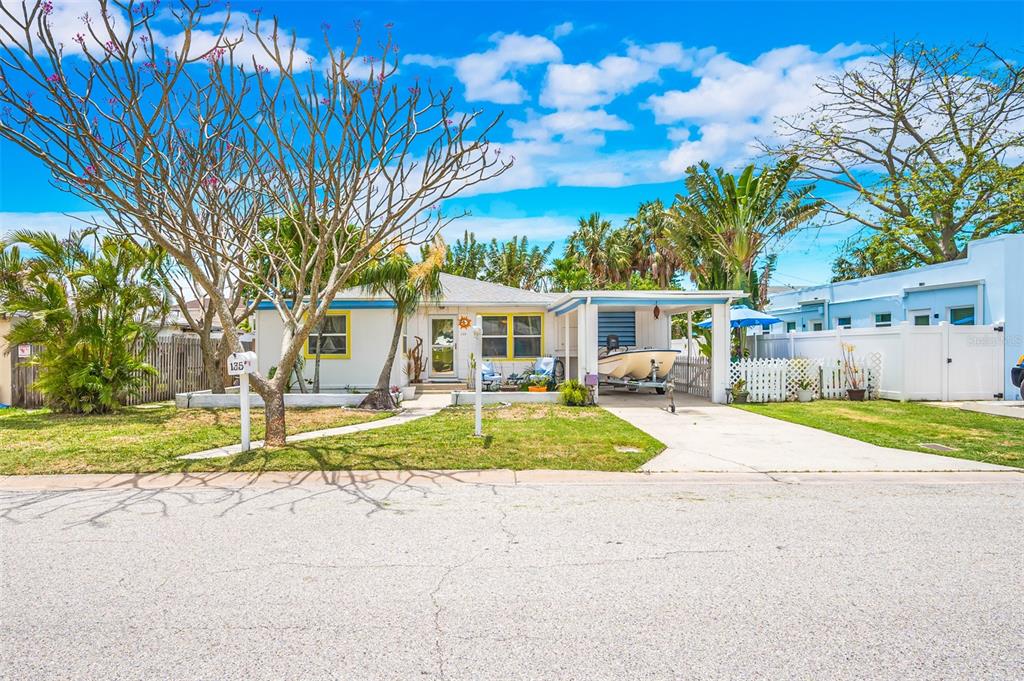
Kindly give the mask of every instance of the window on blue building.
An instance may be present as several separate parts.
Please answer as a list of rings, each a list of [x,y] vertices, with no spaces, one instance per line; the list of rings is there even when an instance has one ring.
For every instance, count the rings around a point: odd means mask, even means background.
[[[786,323],[786,333],[791,332],[796,330],[796,322],[790,321]]]
[[[975,314],[973,306],[964,306],[966,307],[952,308],[949,311],[949,320],[952,325],[971,325],[975,324]]]
[[[892,313],[875,313],[875,327],[892,327]]]
[[[849,316],[836,317],[836,326],[840,328],[847,329],[852,328],[852,318]]]

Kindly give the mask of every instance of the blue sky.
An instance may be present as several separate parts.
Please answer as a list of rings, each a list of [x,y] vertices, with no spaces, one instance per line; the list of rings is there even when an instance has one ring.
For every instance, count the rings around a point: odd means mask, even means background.
[[[643,200],[660,198],[668,202],[682,189],[682,168],[701,158],[732,169],[757,158],[750,145],[756,138],[772,140],[775,116],[798,112],[811,95],[814,80],[870,54],[871,47],[898,38],[941,44],[986,40],[1005,53],[1024,45],[1024,2],[675,2],[458,2],[293,2],[231,3],[235,13],[260,8],[313,42],[326,21],[336,41],[351,39],[353,21],[360,21],[365,39],[376,40],[389,22],[403,57],[403,72],[453,86],[460,107],[504,116],[492,138],[517,159],[513,170],[471,195],[449,202],[448,209],[473,213],[450,228],[449,239],[469,228],[485,239],[523,234],[542,244],[565,239],[579,216],[597,211],[620,223]],[[64,231],[71,222],[59,213],[89,211],[89,206],[48,186],[46,173],[25,154],[0,141],[0,232],[23,226]],[[835,247],[854,228],[839,226],[804,234],[788,245],[781,254],[776,283],[809,284],[827,280]]]

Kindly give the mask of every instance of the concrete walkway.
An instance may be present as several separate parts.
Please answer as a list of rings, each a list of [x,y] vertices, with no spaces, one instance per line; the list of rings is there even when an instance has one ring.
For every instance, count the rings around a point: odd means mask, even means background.
[[[964,402],[926,402],[925,404],[936,407],[958,409],[980,413],[1011,418],[1024,419],[1024,401],[966,401]]]
[[[321,438],[345,435],[399,425],[437,414],[449,403],[449,394],[435,393],[428,393],[403,403],[403,410],[395,416],[379,420],[339,427],[306,432],[288,436],[285,441],[290,444]],[[234,456],[242,452],[241,443],[214,448],[177,457],[181,460],[199,460]],[[264,447],[264,441],[251,442],[251,449],[258,449]]]
[[[641,471],[790,472],[872,471],[984,471],[1017,470],[1008,467],[936,455],[882,447],[808,427],[681,395],[676,396],[677,413],[672,414],[664,410],[668,398],[663,396],[602,392],[600,399],[602,407],[667,444],[666,450],[641,467]]]

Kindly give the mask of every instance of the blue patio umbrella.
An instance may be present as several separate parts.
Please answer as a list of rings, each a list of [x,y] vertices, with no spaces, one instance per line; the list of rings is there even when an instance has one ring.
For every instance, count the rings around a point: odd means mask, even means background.
[[[739,328],[757,326],[766,326],[774,324],[781,323],[781,319],[775,317],[759,311],[751,309],[747,306],[743,305],[732,306],[730,312],[731,328]],[[699,323],[695,325],[700,328],[709,329],[713,325],[710,319]]]

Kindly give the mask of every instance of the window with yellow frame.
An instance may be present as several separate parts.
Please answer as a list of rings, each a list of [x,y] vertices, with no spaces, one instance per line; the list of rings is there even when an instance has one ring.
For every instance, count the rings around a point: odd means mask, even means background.
[[[317,343],[320,342],[320,359],[349,359],[351,355],[350,337],[351,327],[351,320],[349,311],[328,311],[321,323],[311,332],[307,339],[304,355],[308,359],[316,358]]]
[[[507,313],[503,314],[481,314],[482,328],[482,353],[484,358],[509,360],[518,359],[533,359],[542,355],[543,343],[543,314],[527,313]]]

